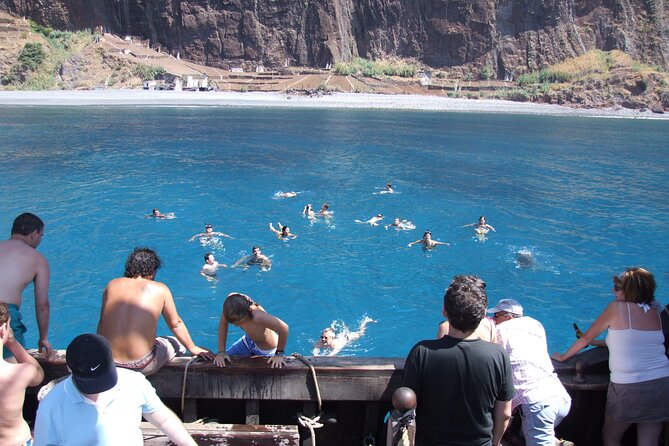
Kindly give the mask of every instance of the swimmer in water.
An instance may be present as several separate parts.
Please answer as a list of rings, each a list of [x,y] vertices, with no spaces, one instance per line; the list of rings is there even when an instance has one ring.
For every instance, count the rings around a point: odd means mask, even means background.
[[[205,232],[196,234],[189,239],[189,242],[194,240],[197,238],[209,238],[217,236],[220,236],[233,239],[233,237],[229,235],[222,232],[219,232],[213,231],[213,228],[211,224],[205,224]]]
[[[273,227],[272,223],[269,223],[269,228],[272,232],[276,234],[278,239],[285,239],[283,240],[293,239],[297,238],[297,235],[290,232],[290,230],[289,226],[282,226],[280,222],[278,222],[278,230]]]
[[[165,214],[161,213],[158,209],[154,208],[153,208],[151,214],[146,215],[146,218],[166,219],[170,219],[174,218],[174,214],[172,213]]]
[[[270,259],[265,255],[261,253],[261,249],[257,246],[253,246],[251,255],[245,256],[239,259],[232,267],[236,268],[240,267],[246,270],[251,266],[258,265],[262,271],[267,271],[271,268],[272,264]]]
[[[406,220],[400,220],[399,218],[395,218],[393,222],[389,225],[384,226],[386,230],[390,227],[391,227],[399,231],[400,230],[411,230],[415,229],[415,225],[410,221]]]
[[[356,223],[363,224],[368,224],[374,226],[378,226],[378,222],[382,220],[384,216],[380,213],[375,216],[365,221],[357,220],[355,220]]]
[[[313,219],[315,218],[315,213],[313,209],[312,204],[306,204],[303,211],[303,215],[307,216],[308,218]]]
[[[392,186],[391,182],[388,182],[385,187],[384,193],[394,193],[394,190]]]
[[[332,327],[328,327],[323,330],[320,337],[320,341],[315,342],[312,354],[315,356],[333,356],[340,352],[347,344],[362,337],[366,331],[366,327],[368,324],[376,321],[366,316],[361,322],[358,331],[354,332],[349,332],[345,330],[336,334]]]
[[[297,196],[298,194],[298,192],[291,191],[287,192],[284,192],[280,191],[276,193],[275,194],[274,196],[278,198],[292,198]]]
[[[406,246],[411,247],[416,244],[422,244],[425,249],[431,249],[439,245],[449,245],[448,243],[440,242],[432,239],[431,231],[428,230],[424,232],[423,238],[410,243]]]
[[[329,210],[329,205],[328,203],[324,203],[318,213],[318,215],[325,217],[330,217],[332,215],[332,211]]]
[[[205,262],[201,269],[200,274],[204,277],[208,279],[215,278],[217,274],[218,268],[221,267],[227,268],[227,264],[221,264],[218,262],[216,260],[213,253],[209,252],[204,255],[204,260]]]
[[[480,216],[480,217],[478,221],[479,222],[468,224],[461,227],[467,227],[474,226],[475,228],[474,229],[476,233],[482,235],[488,233],[490,229],[494,232],[496,232],[495,228],[488,224],[486,222],[485,216]]]
[[[521,249],[516,252],[516,263],[519,268],[532,268],[535,264],[535,260],[533,255],[531,251],[527,249]]]

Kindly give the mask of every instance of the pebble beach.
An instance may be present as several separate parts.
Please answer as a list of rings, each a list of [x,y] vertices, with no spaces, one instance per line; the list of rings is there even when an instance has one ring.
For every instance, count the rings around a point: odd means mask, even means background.
[[[349,109],[370,109],[486,113],[571,116],[637,119],[669,119],[669,114],[659,114],[648,111],[639,111],[621,108],[595,109],[579,109],[556,105],[525,103],[501,100],[458,99],[434,96],[366,94],[356,93],[337,93],[316,95],[258,92],[201,92],[179,91],[117,90],[96,90],[92,91],[0,91],[0,106],[108,106],[117,107],[140,106],[175,107],[179,106],[202,107],[267,107]]]

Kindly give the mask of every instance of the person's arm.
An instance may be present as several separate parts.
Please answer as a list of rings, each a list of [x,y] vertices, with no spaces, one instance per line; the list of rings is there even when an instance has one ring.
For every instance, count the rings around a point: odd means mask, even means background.
[[[163,285],[164,303],[162,314],[168,326],[174,335],[193,355],[198,356],[204,359],[212,360],[214,356],[210,351],[196,346],[191,337],[185,324],[178,314],[172,295],[169,289]]]
[[[281,352],[285,352],[285,345],[286,347],[289,331],[289,326],[282,320],[262,310],[253,311],[253,318],[255,322],[276,332],[278,336],[277,347],[277,353]],[[275,355],[271,357],[267,361],[273,368],[277,367],[280,368],[286,363],[285,358],[281,355]]]
[[[366,326],[371,322],[377,322],[372,319],[368,317],[365,317],[361,322],[358,331],[346,334],[346,339],[348,342],[357,340],[358,339],[363,336],[366,330]]]
[[[239,266],[244,262],[248,260],[251,256],[249,255],[250,256],[245,256],[236,261],[232,266],[232,268],[235,268]]]
[[[221,367],[225,367],[225,361],[230,362],[231,358],[226,352],[226,348],[228,329],[228,322],[222,314],[220,319],[218,333],[218,353],[215,358],[214,361],[215,364]]]
[[[188,241],[191,242],[195,240],[197,238],[205,234],[201,233],[198,233],[191,237]]]
[[[163,405],[163,406],[154,412],[150,413],[142,413],[143,417],[162,432],[174,443],[179,446],[197,446],[197,444],[190,435],[181,421],[170,409]]]
[[[50,276],[50,272],[49,265],[46,259],[40,255],[36,275],[34,281],[35,308],[39,334],[38,348],[41,354],[44,348],[44,353],[47,359],[51,359],[54,353],[48,338],[50,310],[50,304],[48,295]]]
[[[496,232],[495,228],[488,224],[486,224],[486,228],[487,227],[493,231],[494,232]]]
[[[228,238],[233,239],[235,238],[225,233],[221,232],[214,232],[213,234]]]
[[[433,240],[433,242],[437,245],[449,245],[449,243],[441,242]]]
[[[570,347],[565,354],[553,353],[552,358],[561,362],[565,361],[577,353],[584,348],[590,345],[594,340],[599,335],[610,326],[615,316],[616,308],[616,302],[611,302],[599,316],[582,337],[576,340]]]
[[[493,436],[492,441],[492,446],[499,446],[503,435],[508,425],[509,420],[511,416],[511,411],[512,403],[510,399],[509,401],[496,401],[493,410],[493,427],[492,432]]]
[[[24,383],[28,386],[37,386],[44,380],[44,371],[38,362],[24,348],[15,338],[12,331],[8,326],[9,332],[9,336],[5,345],[14,356],[17,362],[21,366],[16,378]]]
[[[411,242],[406,246],[409,247],[410,247],[414,245],[422,242],[424,240],[420,239],[413,242]]]
[[[279,230],[275,229],[272,223],[269,223],[269,229],[278,236],[282,235],[281,234],[281,232]]]

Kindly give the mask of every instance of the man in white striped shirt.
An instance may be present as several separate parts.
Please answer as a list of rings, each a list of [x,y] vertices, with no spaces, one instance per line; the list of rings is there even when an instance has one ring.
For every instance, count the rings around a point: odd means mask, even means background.
[[[571,398],[555,373],[553,365],[547,350],[547,344],[545,330],[541,323],[531,317],[523,316],[523,307],[514,299],[502,299],[495,307],[488,309],[488,313],[493,313],[497,326],[500,343],[509,355],[513,372],[513,381],[516,392],[512,402],[512,410],[519,408],[526,445],[531,446],[548,446],[573,444],[571,442],[556,440],[554,429],[568,414],[571,404]]]

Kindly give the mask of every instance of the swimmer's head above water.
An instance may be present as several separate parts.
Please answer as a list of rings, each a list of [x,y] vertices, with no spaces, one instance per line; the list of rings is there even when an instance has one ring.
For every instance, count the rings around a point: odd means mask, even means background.
[[[334,344],[335,334],[334,330],[330,327],[328,327],[323,330],[320,337],[320,342],[323,347],[327,347],[332,348],[336,345]]]

